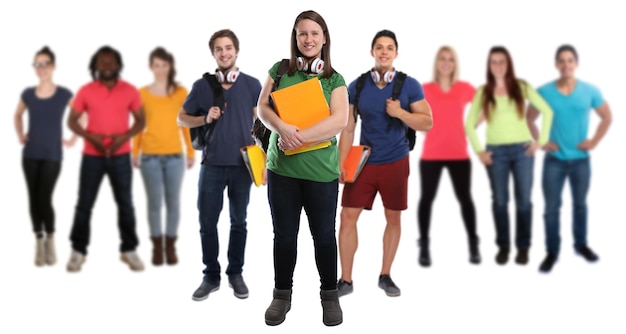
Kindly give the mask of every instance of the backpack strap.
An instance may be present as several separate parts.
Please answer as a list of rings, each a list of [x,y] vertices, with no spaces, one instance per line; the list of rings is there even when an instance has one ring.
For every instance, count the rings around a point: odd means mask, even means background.
[[[398,71],[396,75],[395,81],[392,92],[392,99],[396,100],[399,96],[402,90],[403,84],[407,76],[407,74],[403,72]]]
[[[356,93],[353,101],[354,109],[353,115],[356,123],[357,120],[358,112],[358,103],[360,94],[363,88],[369,72],[364,72],[366,73],[361,74],[356,83]]]
[[[274,84],[271,91],[275,91],[278,87],[283,74],[284,74],[288,71],[289,65],[289,59],[282,59],[277,71],[276,79],[274,80]]]
[[[211,74],[207,73],[204,73],[203,77],[209,84],[212,90],[213,94],[214,101],[214,105],[220,107],[223,111],[225,104],[225,102],[223,94],[223,89],[221,85],[218,81],[215,75]]]

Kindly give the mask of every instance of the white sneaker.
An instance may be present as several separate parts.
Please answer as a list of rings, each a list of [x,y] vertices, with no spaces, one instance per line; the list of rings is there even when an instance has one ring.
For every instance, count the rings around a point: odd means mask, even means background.
[[[85,261],[86,259],[85,255],[75,250],[72,250],[70,258],[67,264],[67,271],[70,272],[77,272],[81,270],[82,265]]]
[[[50,265],[54,265],[55,264],[57,259],[56,258],[55,245],[54,240],[52,236],[48,236],[45,240],[46,240],[45,245],[45,260],[46,264]]]
[[[144,265],[143,263],[138,256],[138,254],[134,251],[129,251],[121,253],[121,261],[129,265],[130,269],[134,271],[143,271],[144,269]]]
[[[36,238],[36,245],[35,264],[37,266],[43,266],[45,263],[45,239],[46,238],[42,237],[40,238]]]

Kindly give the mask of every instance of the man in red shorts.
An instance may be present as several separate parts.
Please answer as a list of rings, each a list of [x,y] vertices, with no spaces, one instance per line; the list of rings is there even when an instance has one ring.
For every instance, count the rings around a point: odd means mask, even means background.
[[[356,223],[363,209],[371,210],[376,194],[380,193],[385,212],[386,224],[383,239],[383,260],[378,285],[389,296],[400,296],[400,290],[390,277],[391,267],[399,244],[401,233],[401,212],[407,209],[408,180],[409,172],[409,144],[406,136],[407,126],[418,131],[428,131],[432,125],[430,108],[424,97],[422,86],[417,80],[409,76],[404,81],[400,95],[396,100],[391,99],[396,73],[392,63],[398,54],[397,49],[398,45],[395,34],[388,30],[382,30],[376,34],[372,42],[371,54],[374,58],[375,65],[366,81],[359,98],[357,107],[361,122],[360,144],[371,147],[371,154],[365,166],[354,183],[344,183],[342,198],[341,224],[339,234],[339,249],[342,271],[341,278],[338,282],[339,297],[353,292],[352,272],[353,262],[358,243]],[[345,171],[342,166],[353,143],[357,117],[349,117],[348,124],[341,134],[339,146],[341,173],[340,180],[342,184]],[[356,79],[349,85],[350,111],[355,114],[354,97],[356,93]]]

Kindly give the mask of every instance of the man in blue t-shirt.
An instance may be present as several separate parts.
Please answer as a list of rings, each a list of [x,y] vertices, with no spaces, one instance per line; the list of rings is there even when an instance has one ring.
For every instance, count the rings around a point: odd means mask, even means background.
[[[590,184],[591,167],[589,151],[596,147],[606,133],[611,122],[611,110],[599,90],[595,86],[575,78],[574,73],[578,65],[578,56],[575,48],[570,45],[562,45],[556,50],[556,66],[560,73],[560,78],[542,86],[537,90],[555,112],[550,133],[550,141],[543,147],[546,152],[543,166],[542,187],[545,200],[545,208],[544,217],[547,255],[541,264],[539,270],[545,273],[550,272],[558,258],[560,246],[560,222],[559,215],[561,203],[561,196],[565,181],[569,180],[573,204],[573,218],[574,248],[576,252],[590,262],[595,262],[600,258],[587,246],[587,206],[586,199]],[[601,120],[593,137],[588,138],[589,116],[593,108]],[[528,121],[532,134],[537,137],[537,129],[534,123],[538,115],[538,111],[531,106],[528,113]]]
[[[398,54],[398,44],[395,34],[387,29],[377,33],[373,39],[371,47],[371,54],[376,63],[365,82],[356,107],[354,101],[356,92],[356,80],[349,85],[350,115],[347,125],[341,134],[339,144],[340,166],[340,182],[344,184],[341,203],[341,222],[339,234],[339,246],[342,274],[338,283],[339,297],[353,292],[352,269],[358,241],[356,224],[359,216],[364,209],[371,210],[375,197],[379,192],[384,208],[386,226],[383,237],[383,261],[377,285],[389,296],[400,296],[400,290],[391,278],[390,273],[401,236],[401,212],[408,207],[409,145],[406,135],[407,126],[418,131],[427,131],[433,126],[430,107],[425,98],[422,86],[415,78],[407,76],[397,99],[391,99],[396,73],[393,63]],[[361,121],[360,144],[371,147],[371,154],[354,183],[344,183],[345,172],[343,164],[353,143],[356,124],[356,118],[352,116],[357,107]]]
[[[203,281],[193,294],[192,299],[198,301],[206,299],[210,293],[218,290],[220,286],[221,269],[218,261],[219,247],[217,225],[223,205],[223,191],[227,186],[230,211],[230,235],[227,254],[229,263],[226,272],[235,296],[242,299],[248,297],[248,289],[242,277],[247,230],[246,218],[252,181],[239,149],[255,143],[250,131],[256,116],[256,105],[261,89],[261,85],[259,80],[239,71],[235,64],[239,49],[239,42],[237,37],[231,30],[225,29],[214,33],[209,42],[210,51],[217,63],[216,77],[222,87],[224,102],[224,108],[217,107],[211,86],[205,78],[198,79],[194,84],[178,116],[178,125],[193,128],[210,124],[212,128],[203,149],[202,160],[198,184],[198,205],[203,265],[205,265]]]

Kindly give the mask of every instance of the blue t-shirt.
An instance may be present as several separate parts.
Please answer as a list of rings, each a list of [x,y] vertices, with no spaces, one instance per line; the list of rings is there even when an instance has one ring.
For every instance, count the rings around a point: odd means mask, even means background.
[[[549,153],[554,157],[563,160],[568,160],[585,158],[589,156],[589,152],[578,149],[577,146],[583,141],[587,139],[589,124],[590,111],[598,107],[604,103],[603,97],[599,89],[593,85],[577,79],[576,85],[571,94],[565,95],[560,92],[557,87],[556,81],[549,82],[538,89],[538,93],[543,97],[553,110],[554,114],[553,121],[550,133],[550,140],[559,146],[559,150],[554,152]]]
[[[371,147],[371,153],[367,164],[382,164],[394,162],[404,158],[409,154],[409,145],[406,137],[407,125],[398,119],[390,116],[386,113],[386,100],[391,97],[396,78],[390,83],[382,88],[377,87],[372,78],[368,75],[359,97],[358,109],[361,122],[360,139],[360,144]],[[398,99],[402,108],[410,113],[410,104],[421,100],[425,97],[422,85],[413,77],[407,76]],[[353,104],[356,93],[356,79],[348,86],[350,104]]]
[[[23,158],[58,161],[62,161],[62,139],[63,117],[69,102],[73,94],[68,89],[58,85],[55,92],[51,97],[45,98],[40,98],[36,96],[35,87],[28,88],[23,91],[21,98],[28,110],[28,129],[27,131],[28,139],[23,148]]]
[[[250,131],[254,121],[253,110],[257,104],[261,89],[260,80],[241,72],[230,88],[223,90],[225,105],[223,113],[215,124],[210,141],[203,151],[203,160],[205,164],[224,166],[235,166],[244,164],[240,151],[241,147],[251,145],[255,143]],[[201,110],[208,111],[214,104],[214,97],[211,87],[205,78],[199,78],[194,84],[183,105],[184,110],[189,114],[197,116],[202,115]]]

